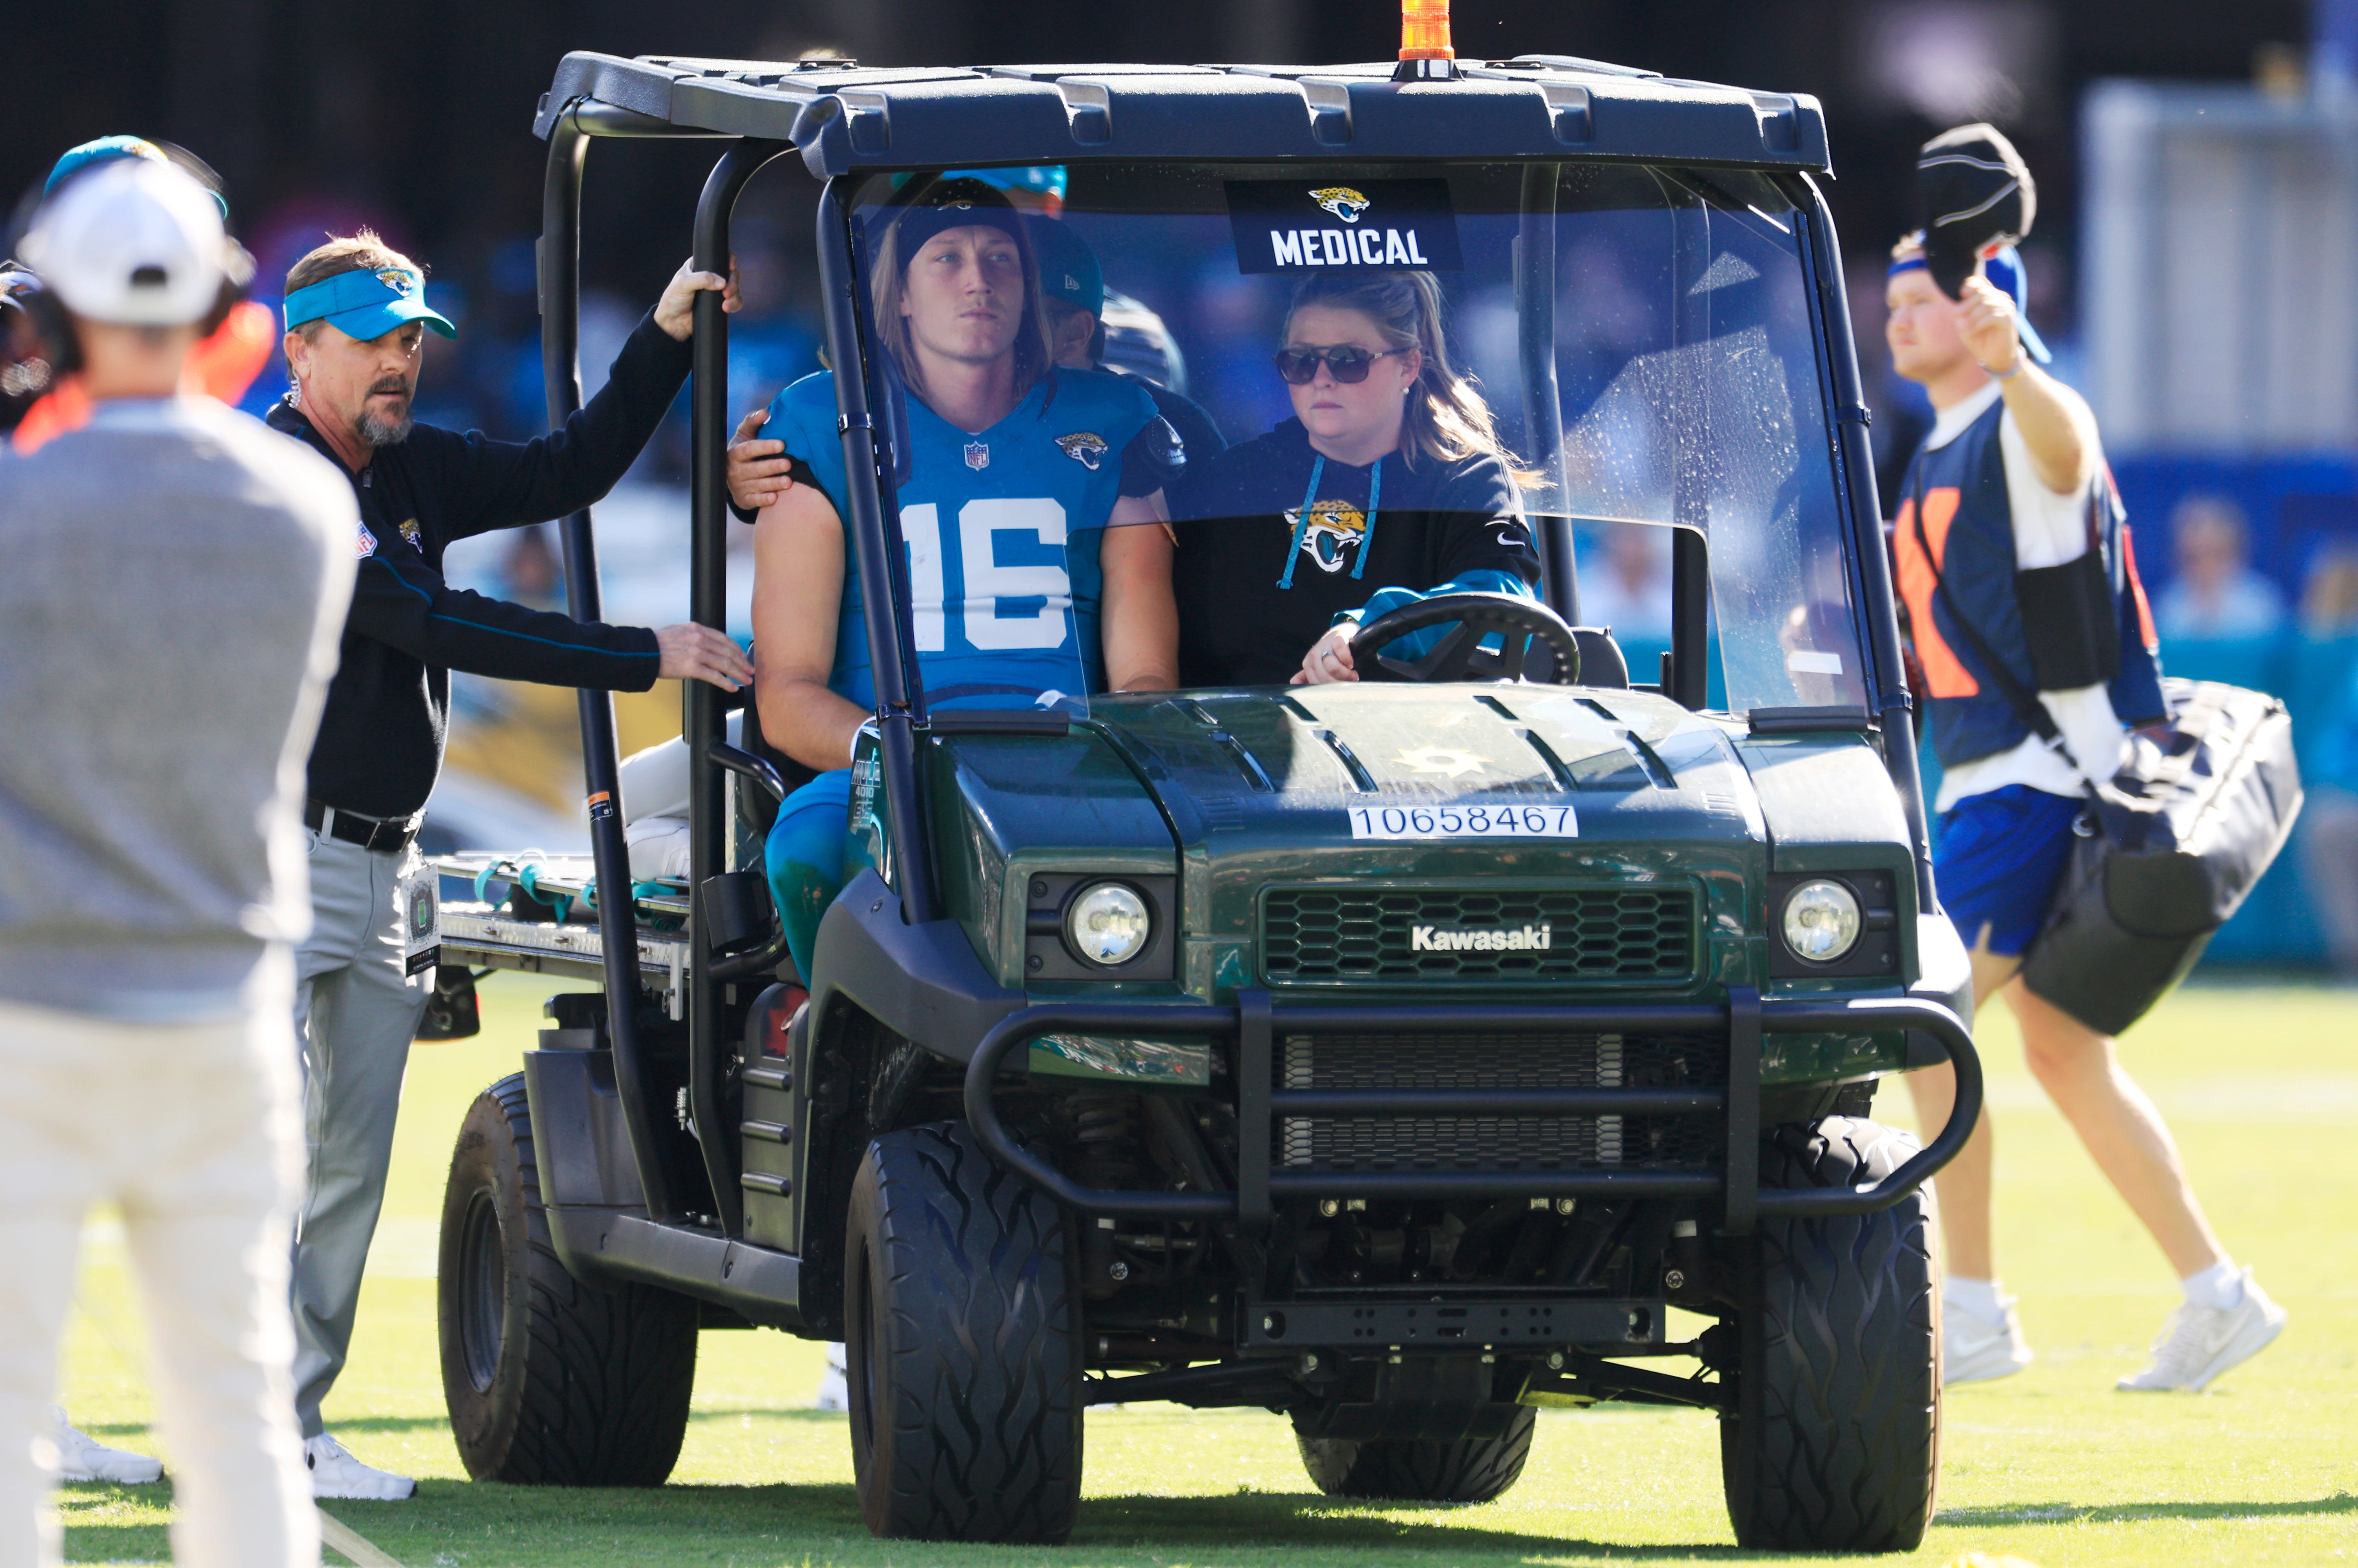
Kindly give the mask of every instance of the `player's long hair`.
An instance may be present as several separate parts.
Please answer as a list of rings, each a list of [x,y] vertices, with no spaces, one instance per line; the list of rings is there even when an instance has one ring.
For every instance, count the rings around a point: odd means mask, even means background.
[[[1447,463],[1479,455],[1498,457],[1519,485],[1531,487],[1540,476],[1523,466],[1498,436],[1494,417],[1473,376],[1455,368],[1448,353],[1439,286],[1430,270],[1401,270],[1366,276],[1312,276],[1298,287],[1286,314],[1286,335],[1295,313],[1310,304],[1355,311],[1368,317],[1391,349],[1417,348],[1422,357],[1422,369],[1406,402],[1401,450],[1412,470],[1421,456]]]
[[[871,261],[871,285],[876,338],[889,350],[904,383],[912,393],[924,399],[926,391],[902,304],[908,260],[901,243],[903,224],[897,221],[885,227]],[[1023,313],[1012,345],[1014,394],[1019,402],[1039,383],[1048,378],[1053,368],[1052,350],[1036,254],[1019,223],[1011,231],[1019,252],[1024,282]]]

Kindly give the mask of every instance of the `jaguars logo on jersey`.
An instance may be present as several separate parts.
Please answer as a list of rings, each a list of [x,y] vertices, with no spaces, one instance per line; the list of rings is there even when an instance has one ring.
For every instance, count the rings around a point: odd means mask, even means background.
[[[403,521],[399,525],[399,532],[404,540],[414,548],[422,550],[422,544],[420,525],[415,517]]]
[[[1344,187],[1314,189],[1309,194],[1320,208],[1346,223],[1356,223],[1371,204],[1368,198],[1354,189]]]
[[[1312,503],[1310,525],[1303,531],[1301,548],[1323,571],[1331,574],[1341,571],[1347,563],[1346,549],[1356,549],[1363,544],[1366,529],[1365,512],[1350,503],[1337,500],[1322,500]],[[1289,533],[1300,523],[1300,509],[1290,509],[1282,515]]]
[[[1098,434],[1089,431],[1079,431],[1055,438],[1056,444],[1066,455],[1093,472],[1098,470],[1105,454],[1109,449],[1108,442]]]

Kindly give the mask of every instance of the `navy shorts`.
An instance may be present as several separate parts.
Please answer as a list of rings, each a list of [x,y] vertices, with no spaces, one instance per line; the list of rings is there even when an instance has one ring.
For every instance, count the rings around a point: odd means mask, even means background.
[[[2039,933],[2052,891],[2068,860],[2073,841],[2072,826],[2085,804],[2018,784],[1967,797],[1941,816],[1934,871],[1939,899],[1969,950],[1987,928],[1989,952],[2019,957]]]

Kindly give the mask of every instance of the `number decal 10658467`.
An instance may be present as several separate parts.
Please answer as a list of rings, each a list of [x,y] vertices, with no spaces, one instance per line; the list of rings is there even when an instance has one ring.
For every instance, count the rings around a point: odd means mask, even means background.
[[[1568,804],[1451,801],[1435,804],[1352,806],[1346,809],[1353,838],[1358,839],[1462,839],[1499,840],[1577,838],[1575,807]]]

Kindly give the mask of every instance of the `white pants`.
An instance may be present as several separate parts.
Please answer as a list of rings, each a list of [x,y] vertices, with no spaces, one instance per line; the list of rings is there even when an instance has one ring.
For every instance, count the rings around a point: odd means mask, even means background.
[[[151,1343],[163,1444],[175,1481],[172,1552],[180,1568],[317,1568],[320,1536],[292,1409],[287,1249],[299,1158],[296,1054],[289,1028],[288,968],[282,955],[268,961],[241,1019],[204,1024],[127,1024],[0,1002],[0,1568],[29,1568],[59,1561],[59,1526],[45,1500],[54,1475],[47,1407],[57,1395],[56,1352],[73,1287],[79,1234],[88,1209],[104,1199],[119,1205]]]

